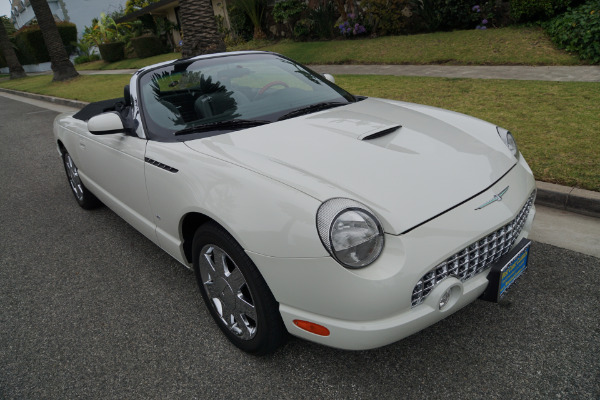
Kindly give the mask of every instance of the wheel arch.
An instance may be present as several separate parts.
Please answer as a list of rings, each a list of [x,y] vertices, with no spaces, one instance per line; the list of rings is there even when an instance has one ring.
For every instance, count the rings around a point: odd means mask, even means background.
[[[66,149],[66,148],[60,139],[58,139],[57,142],[57,148],[59,152],[60,155],[63,156],[67,150]]]
[[[195,233],[199,227],[209,222],[213,222],[217,224],[227,231],[230,232],[228,230],[212,218],[200,212],[189,212],[182,217],[180,225],[180,232],[183,251],[185,259],[189,264],[193,264],[193,240]]]

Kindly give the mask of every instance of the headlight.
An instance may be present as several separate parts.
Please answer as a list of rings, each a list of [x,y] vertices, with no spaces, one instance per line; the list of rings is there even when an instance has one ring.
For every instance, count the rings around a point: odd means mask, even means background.
[[[512,134],[507,130],[503,128],[497,127],[497,130],[500,137],[504,143],[511,152],[515,157],[515,158],[519,158],[519,151],[515,140]]]
[[[321,205],[317,213],[317,226],[319,235],[323,244],[328,251],[339,263],[348,268],[359,268],[367,266],[375,261],[380,255],[384,245],[384,237],[383,230],[379,222],[372,212],[363,204],[349,199],[335,198],[326,201]]]

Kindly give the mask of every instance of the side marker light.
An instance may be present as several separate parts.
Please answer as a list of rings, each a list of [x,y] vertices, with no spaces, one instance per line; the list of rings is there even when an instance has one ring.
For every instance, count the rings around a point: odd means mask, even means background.
[[[329,336],[330,334],[330,330],[325,327],[311,322],[300,320],[293,320],[294,324],[300,328],[307,331],[320,336]]]

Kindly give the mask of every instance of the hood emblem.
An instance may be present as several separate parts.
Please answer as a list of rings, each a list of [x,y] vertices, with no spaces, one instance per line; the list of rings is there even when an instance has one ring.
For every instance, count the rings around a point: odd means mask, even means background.
[[[492,199],[486,202],[475,209],[475,210],[479,210],[493,203],[499,201],[497,202],[502,201],[502,198],[509,188],[509,186],[505,187],[500,193],[496,194]]]

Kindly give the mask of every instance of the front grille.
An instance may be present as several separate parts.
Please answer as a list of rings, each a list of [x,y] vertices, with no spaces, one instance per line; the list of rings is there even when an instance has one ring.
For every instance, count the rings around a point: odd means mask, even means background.
[[[452,276],[464,282],[490,267],[492,263],[496,261],[510,250],[521,231],[535,199],[535,192],[534,190],[516,217],[510,222],[494,232],[464,248],[441,263],[424,275],[417,283],[412,293],[411,303],[413,307],[421,304],[437,284],[447,277]]]

